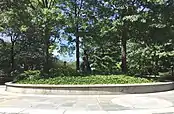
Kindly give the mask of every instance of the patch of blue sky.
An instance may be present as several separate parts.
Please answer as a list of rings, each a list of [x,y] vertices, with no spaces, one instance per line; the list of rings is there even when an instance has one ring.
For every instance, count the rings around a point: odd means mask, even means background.
[[[75,61],[76,56],[75,58],[75,52],[74,50],[73,54],[65,53],[63,54],[58,52],[58,50],[54,50],[53,53],[54,57],[55,56],[60,60],[64,61],[71,62]]]
[[[64,61],[71,62],[75,61],[75,48],[74,47],[75,43],[69,43],[69,41],[62,39],[61,39],[58,45],[57,50],[56,48],[53,52],[53,55],[60,59],[60,60]],[[66,47],[67,48],[67,52],[60,53],[60,51],[58,51],[62,48],[60,47]]]
[[[6,42],[10,42],[11,40],[12,39],[4,34],[0,33],[0,39],[2,39]]]

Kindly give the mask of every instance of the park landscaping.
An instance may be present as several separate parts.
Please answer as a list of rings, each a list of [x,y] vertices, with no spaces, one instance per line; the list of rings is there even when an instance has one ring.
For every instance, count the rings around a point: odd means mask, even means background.
[[[42,79],[28,79],[30,78],[22,80],[21,80],[16,83],[21,84],[49,84],[58,85],[58,84],[62,85],[66,84],[64,85],[77,85],[81,84],[85,85],[94,84],[127,84],[144,83],[149,83],[156,82],[153,80],[147,80],[149,79],[135,77],[123,75],[92,75],[90,76],[59,76],[54,78]]]
[[[173,80],[174,72],[174,28],[173,24],[174,12],[174,3],[170,0],[95,0],[7,0],[1,0],[0,5],[0,75],[1,83],[11,80],[13,81],[6,84],[6,90],[11,92],[24,93],[68,94],[99,94],[137,93],[158,92],[174,89],[174,83],[169,80]]]
[[[151,1],[131,0],[124,1],[120,0],[90,0],[88,1],[82,0],[28,0],[17,1],[11,0],[2,0],[0,3],[0,48],[0,75],[6,82],[5,78],[10,77],[14,82],[22,84],[55,84],[53,85],[64,84],[74,85],[83,84],[126,84],[143,83],[156,82],[162,80],[174,79],[173,77],[174,54],[174,39],[173,41],[174,31],[173,22],[174,14],[173,10],[174,4],[169,0],[155,0]],[[162,72],[168,78],[164,77],[160,78]]]

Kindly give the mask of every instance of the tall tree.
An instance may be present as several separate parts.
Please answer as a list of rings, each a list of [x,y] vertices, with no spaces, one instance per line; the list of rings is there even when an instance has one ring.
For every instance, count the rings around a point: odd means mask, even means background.
[[[50,56],[49,49],[52,44],[52,40],[54,42],[51,38],[54,36],[58,36],[61,24],[63,24],[62,18],[62,14],[57,5],[58,4],[57,0],[27,0],[29,1],[28,8],[31,13],[32,19],[30,20],[34,23],[33,24],[38,26],[40,30],[40,36],[43,37],[43,40],[45,47],[44,46],[45,57],[44,72],[48,74],[50,69]]]
[[[50,65],[50,61],[49,63],[50,57],[49,48],[55,40],[55,35],[57,39],[57,37],[60,29],[60,25],[64,24],[63,23],[62,18],[62,13],[57,6],[58,2],[57,0],[23,0],[17,1],[9,0],[7,4],[6,2],[6,5],[10,4],[10,6],[11,10],[9,11],[11,15],[15,16],[15,17],[11,19],[15,19],[18,21],[11,20],[12,21],[5,23],[8,24],[13,24],[13,27],[11,26],[5,26],[7,30],[11,30],[11,28],[13,28],[14,27],[19,29],[12,29],[13,30],[13,34],[11,35],[19,36],[21,36],[17,34],[20,32],[23,34],[23,37],[28,34],[26,34],[27,29],[32,29],[29,27],[34,27],[38,29],[39,30],[35,31],[37,33],[35,37],[37,36],[41,37],[44,44],[44,53],[45,57],[44,62],[44,72],[48,74],[49,73]],[[11,37],[12,41],[12,45],[14,45],[14,44],[16,37]],[[10,20],[9,16],[10,16],[8,12],[8,15],[4,17],[8,18],[8,20]],[[18,25],[19,22],[20,24],[20,26],[16,26]],[[54,39],[53,41],[53,37],[54,35]],[[3,19],[2,19],[3,21],[5,20]],[[17,23],[17,24],[15,23],[16,21]]]
[[[66,1],[62,1],[62,7],[61,7],[67,20],[66,19],[67,25],[66,27],[65,25],[65,32],[69,33],[71,34],[68,40],[73,41],[75,41],[76,45],[75,48],[76,46],[76,71],[79,72],[80,68],[80,39],[81,39],[85,36],[83,26],[86,21],[85,17],[86,17],[87,13],[86,15],[86,7],[87,9],[86,5],[88,1],[80,0],[64,0]],[[75,36],[75,40],[72,39],[72,36]]]

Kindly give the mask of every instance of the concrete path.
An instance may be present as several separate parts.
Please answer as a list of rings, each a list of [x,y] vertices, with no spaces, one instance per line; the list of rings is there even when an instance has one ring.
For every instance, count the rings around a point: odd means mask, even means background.
[[[87,96],[71,95],[71,96],[49,95],[32,95],[18,94],[10,93],[5,91],[5,86],[0,86],[0,114],[174,114],[174,91],[162,92],[158,93],[142,94],[117,95],[109,95],[103,96],[105,95],[99,96],[100,95]]]

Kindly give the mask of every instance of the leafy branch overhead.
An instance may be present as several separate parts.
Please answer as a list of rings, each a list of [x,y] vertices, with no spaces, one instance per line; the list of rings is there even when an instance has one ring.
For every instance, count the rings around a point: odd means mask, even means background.
[[[0,0],[0,51],[1,55],[0,62],[0,70],[11,76],[22,73],[29,70],[40,70],[40,75],[49,77],[52,72],[61,72],[58,64],[64,64],[66,67],[66,62],[61,63],[60,62],[59,57],[55,56],[55,51],[59,55],[67,54],[73,56],[75,53],[75,58],[76,66],[73,62],[73,71],[75,67],[77,73],[82,72],[80,66],[86,56],[86,62],[90,65],[91,73],[98,74],[117,74],[121,73],[128,74],[126,73],[135,74],[154,74],[156,75],[161,72],[168,72],[173,64],[174,59],[174,1],[170,0]],[[62,59],[66,60],[67,58]]]

